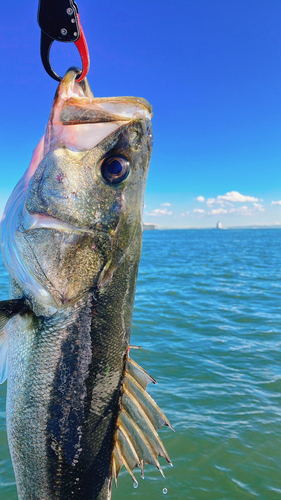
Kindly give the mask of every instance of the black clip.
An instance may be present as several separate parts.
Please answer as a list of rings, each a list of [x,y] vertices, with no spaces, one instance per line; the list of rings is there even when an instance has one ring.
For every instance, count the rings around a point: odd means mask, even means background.
[[[42,63],[47,73],[53,78],[58,81],[62,79],[52,68],[50,62],[50,51],[52,44],[55,40],[63,42],[74,42],[78,49],[82,60],[83,68],[81,74],[77,76],[79,82],[87,75],[89,68],[89,55],[86,41],[80,21],[77,4],[72,0],[40,0],[38,11],[38,23],[41,30],[41,43],[40,48]]]

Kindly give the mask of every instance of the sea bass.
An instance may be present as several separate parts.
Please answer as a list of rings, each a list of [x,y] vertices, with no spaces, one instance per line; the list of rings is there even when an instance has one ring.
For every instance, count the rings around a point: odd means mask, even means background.
[[[6,206],[1,225],[1,243],[5,264],[10,276],[10,299],[0,303],[0,382],[8,378],[7,395],[7,432],[20,500],[110,500],[112,480],[116,480],[123,464],[135,480],[133,469],[150,462],[161,470],[158,455],[170,460],[156,430],[170,423],[146,391],[147,384],[155,381],[129,357],[133,305],[142,243],[142,217],[144,193],[152,146],[151,107],[143,98],[94,98],[86,79],[78,84],[76,80],[78,70],[71,68],[58,86],[45,134],[34,152],[29,168],[14,190]]]

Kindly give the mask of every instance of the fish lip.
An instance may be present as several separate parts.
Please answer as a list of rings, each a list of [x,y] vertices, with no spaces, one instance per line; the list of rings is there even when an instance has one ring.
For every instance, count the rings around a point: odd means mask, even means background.
[[[132,120],[139,118],[147,118],[151,120],[153,114],[152,111],[152,107],[145,99],[134,97],[89,98],[79,98],[71,97],[64,101],[59,117],[59,122],[63,125],[90,123],[122,122],[129,122]]]

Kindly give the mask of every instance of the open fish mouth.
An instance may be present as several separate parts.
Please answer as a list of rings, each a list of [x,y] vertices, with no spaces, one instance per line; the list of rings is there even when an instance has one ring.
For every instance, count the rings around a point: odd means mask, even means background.
[[[93,148],[105,138],[123,125],[135,119],[146,119],[151,120],[152,116],[152,107],[145,99],[133,97],[125,97],[95,98],[86,80],[78,84],[75,78],[76,73],[75,69],[66,74],[59,87],[55,98],[48,125],[45,140],[44,153],[59,143],[75,151],[86,151]]]

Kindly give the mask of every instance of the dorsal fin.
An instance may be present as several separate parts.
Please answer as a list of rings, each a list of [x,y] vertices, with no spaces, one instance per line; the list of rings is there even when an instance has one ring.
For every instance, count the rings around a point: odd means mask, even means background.
[[[137,466],[141,468],[143,478],[144,477],[143,468],[145,463],[155,465],[160,471],[162,475],[164,475],[158,460],[158,456],[163,456],[171,466],[171,461],[156,430],[165,424],[174,430],[168,420],[152,398],[148,394],[145,389],[149,383],[157,383],[154,379],[133,360],[130,357],[128,352],[125,365],[123,389],[121,400],[121,407],[117,422],[117,428],[115,438],[115,444],[112,456],[112,460],[111,473],[117,487],[117,479],[123,464],[126,467],[134,482],[138,484],[132,470]]]

